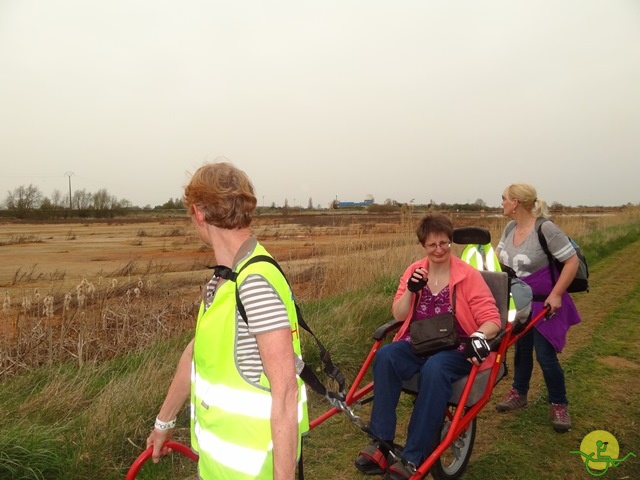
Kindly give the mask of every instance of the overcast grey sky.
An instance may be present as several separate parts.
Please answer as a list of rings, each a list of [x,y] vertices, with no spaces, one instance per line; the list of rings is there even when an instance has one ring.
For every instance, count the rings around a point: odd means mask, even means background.
[[[316,204],[326,205],[333,199],[359,201],[372,194],[379,203],[388,198],[403,202],[472,202],[479,198],[498,207],[503,188],[510,182],[525,181],[535,184],[540,198],[569,205],[617,205],[640,202],[638,184],[640,152],[640,3],[636,0],[397,0],[237,1],[198,0],[0,0],[0,201],[15,187],[32,183],[48,196],[55,189],[67,194],[70,171],[73,189],[106,190],[139,206],[160,204],[181,194],[189,174],[203,163],[224,156],[248,173],[256,187],[259,204]]]

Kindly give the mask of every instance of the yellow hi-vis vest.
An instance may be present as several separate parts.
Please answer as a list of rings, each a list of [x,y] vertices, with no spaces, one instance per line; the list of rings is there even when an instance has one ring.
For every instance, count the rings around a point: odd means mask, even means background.
[[[461,255],[461,259],[477,269],[483,271],[501,271],[499,260],[491,244],[489,243],[484,245],[478,244],[470,244],[465,247]]]
[[[206,480],[228,480],[273,479],[273,448],[270,422],[272,401],[268,380],[263,372],[258,385],[246,380],[238,369],[235,356],[238,318],[235,293],[236,285],[233,281],[226,281],[216,290],[212,304],[207,310],[201,304],[195,335],[191,380],[191,437],[192,447],[199,455],[198,469],[200,478]],[[291,326],[293,348],[295,355],[301,358],[301,354],[296,311],[291,291],[285,279],[275,267],[265,262],[256,262],[241,272],[237,280],[238,286],[250,274],[259,273],[267,278],[282,300],[287,310]],[[299,426],[298,457],[301,446],[301,435],[309,429],[305,389],[303,381],[298,376],[298,422]],[[252,255],[268,254],[261,245],[257,244]],[[236,266],[236,272],[242,266],[242,262]]]
[[[475,268],[482,271],[502,271],[498,258],[491,244],[468,244],[464,249],[461,255],[461,259]],[[509,304],[508,321],[512,322],[516,319],[517,309],[513,297],[510,294]]]

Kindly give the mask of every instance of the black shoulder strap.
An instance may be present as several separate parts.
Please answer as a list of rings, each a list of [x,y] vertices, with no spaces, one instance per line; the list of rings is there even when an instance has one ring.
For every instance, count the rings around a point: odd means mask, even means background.
[[[455,318],[456,296],[456,287],[455,283],[453,287],[452,298],[452,312]]]
[[[537,233],[539,241],[544,251],[547,256],[551,255],[547,243],[546,238],[541,230],[542,224],[550,220],[543,217],[538,217],[535,222],[535,226]]]
[[[539,242],[544,252],[547,257],[548,261],[552,284],[556,284],[555,273],[553,266],[555,265],[560,268],[548,248],[548,245],[545,237],[541,229],[542,224],[550,220],[543,217],[538,217],[535,221],[535,227]],[[505,237],[514,229],[516,225],[515,221],[511,221],[505,228]],[[502,269],[510,275],[516,276],[512,269],[501,264]]]
[[[339,369],[333,364],[330,354],[324,346],[312,331],[304,319],[300,307],[295,303],[298,324],[314,338],[320,352],[320,358],[324,367],[323,371],[331,378],[336,381],[339,387],[340,395],[344,396],[346,391],[345,386],[346,381]],[[267,255],[256,255],[248,260],[238,271],[230,275],[228,279],[236,283],[236,299],[238,311],[245,322],[248,323],[246,312],[242,303],[237,285],[237,279],[240,272],[250,265],[259,262],[266,262],[276,267],[290,286],[282,269],[275,259]],[[319,394],[323,396],[332,395],[322,383],[315,374],[312,369],[305,364],[300,374],[303,381]]]
[[[542,224],[550,220],[546,218],[542,217],[538,217],[536,220],[535,226],[540,244],[544,252],[547,256],[552,283],[554,286],[556,282],[554,265],[561,271],[561,266],[557,260],[553,256],[550,251],[545,237],[542,231]]]
[[[455,318],[456,293],[456,287],[455,283],[453,287],[452,298],[452,313]],[[414,300],[413,304],[412,315],[414,314],[418,305],[420,300],[421,294],[417,294],[415,295],[414,296]]]

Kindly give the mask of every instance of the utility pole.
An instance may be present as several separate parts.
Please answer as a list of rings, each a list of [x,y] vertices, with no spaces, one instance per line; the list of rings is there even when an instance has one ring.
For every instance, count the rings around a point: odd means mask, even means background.
[[[71,180],[71,176],[75,174],[74,173],[70,171],[68,171],[64,173],[66,174],[64,175],[68,177],[69,191],[69,207],[71,211],[72,209],[72,195]]]

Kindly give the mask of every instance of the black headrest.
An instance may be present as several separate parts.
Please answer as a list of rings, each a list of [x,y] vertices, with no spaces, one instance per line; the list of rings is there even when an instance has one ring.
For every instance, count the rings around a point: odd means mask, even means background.
[[[460,227],[454,229],[452,241],[457,244],[479,244],[483,245],[491,242],[491,235],[488,229],[480,227]]]

